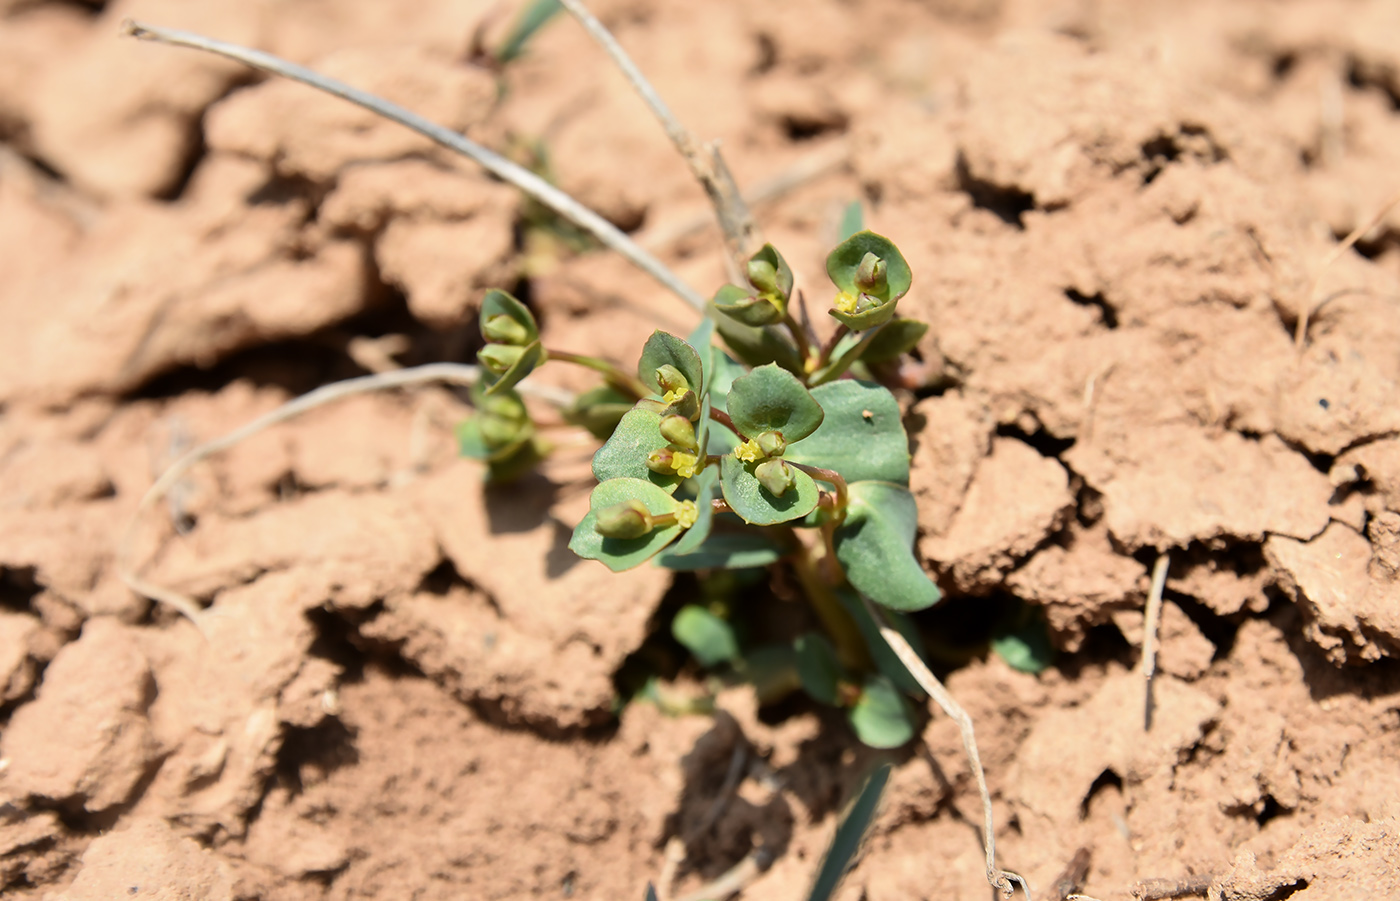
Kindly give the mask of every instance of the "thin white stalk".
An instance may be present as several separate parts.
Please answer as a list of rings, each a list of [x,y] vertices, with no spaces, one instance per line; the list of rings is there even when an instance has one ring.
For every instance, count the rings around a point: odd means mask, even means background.
[[[119,576],[133,591],[174,608],[199,625],[203,611],[192,598],[142,579],[131,560],[137,525],[141,517],[158,503],[167,493],[195,465],[242,442],[267,429],[314,409],[351,396],[389,389],[433,382],[472,386],[479,377],[479,368],[472,364],[434,363],[421,366],[363,376],[328,384],[302,395],[225,435],[195,447],[176,460],[146,491],[123,532],[116,554],[116,569]],[[566,406],[574,400],[567,392],[526,381],[516,387],[522,393],[537,397],[557,406]]]
[[[614,37],[580,0],[559,0],[601,46],[614,62],[660,123],[710,198],[731,253],[741,269],[752,244],[756,242],[756,228],[747,206],[716,145],[702,146],[674,115],[659,94]]]
[[[205,37],[194,33],[142,24],[128,19],[122,24],[122,33],[136,38],[200,50],[232,59],[254,68],[296,81],[351,102],[412,130],[468,158],[503,180],[513,185],[563,217],[589,232],[603,244],[623,256],[695,308],[704,310],[706,299],[668,268],[605,219],[535,174],[461,135],[386,100],[265,52]]]
[[[958,726],[962,740],[983,806],[983,833],[986,858],[986,876],[988,883],[1006,899],[1014,895],[1014,884],[1019,884],[1028,899],[1032,896],[1029,887],[1022,876],[1000,869],[996,864],[994,818],[991,799],[976,743],[972,720],[925,664],[922,659],[902,635],[887,624],[879,610],[869,599],[862,596],[862,600],[885,641],[923,689]]]
[[[1150,731],[1154,713],[1153,681],[1155,677],[1157,648],[1163,597],[1170,561],[1169,552],[1163,552],[1155,562],[1145,611],[1142,665],[1145,692],[1144,731]]]

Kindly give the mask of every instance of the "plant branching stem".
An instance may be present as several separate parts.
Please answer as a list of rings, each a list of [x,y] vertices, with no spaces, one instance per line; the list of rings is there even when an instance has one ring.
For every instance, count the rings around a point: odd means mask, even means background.
[[[848,487],[846,482],[840,474],[832,470],[794,462],[788,461],[789,465],[793,466],[815,479],[825,482],[833,486],[835,493],[835,513],[837,521],[844,517],[845,511],[848,505]]]
[[[712,407],[710,413],[710,418],[724,426],[741,438],[745,438],[734,424],[730,416],[725,411]]]
[[[807,331],[796,321],[788,309],[784,314],[784,324],[792,335],[800,353],[804,361],[811,360],[816,351],[810,342]]]
[[[654,88],[613,36],[580,0],[559,0],[563,5],[605,50],[660,123],[706,192],[714,208],[732,259],[741,274],[751,247],[757,242],[757,231],[748,208],[716,145],[702,146],[676,118]]]
[[[223,436],[195,447],[175,461],[151,486],[141,499],[122,533],[116,553],[116,571],[123,582],[135,592],[171,607],[199,625],[202,609],[192,598],[142,579],[131,559],[137,524],[142,516],[159,502],[180,480],[195,465],[244,441],[265,430],[316,408],[354,395],[433,382],[462,385],[473,385],[479,377],[479,367],[469,364],[435,363],[422,366],[369,375],[324,385],[285,404]],[[516,389],[562,407],[570,405],[574,398],[566,392],[525,381]]]
[[[990,885],[1005,898],[1010,898],[1014,893],[1013,883],[1019,883],[1026,896],[1030,899],[1030,890],[1024,879],[1018,875],[998,868],[996,864],[993,809],[984,771],[980,761],[972,720],[929,669],[922,659],[902,635],[887,624],[879,610],[869,599],[862,596],[862,601],[879,628],[880,634],[923,689],[959,727],[963,745],[982,801],[984,850],[986,855],[986,877]]]
[[[857,671],[864,671],[872,665],[869,651],[855,621],[847,612],[833,592],[833,585],[818,570],[813,558],[812,550],[793,529],[788,531],[795,549],[791,561],[804,595],[812,606],[832,642],[843,665]]]
[[[636,399],[641,399],[651,395],[652,391],[636,377],[608,361],[601,358],[550,349],[546,349],[547,359],[577,365],[591,369],[603,375],[606,381],[616,388],[630,394]]]
[[[818,356],[812,367],[812,372],[818,371],[828,363],[835,348],[850,330],[844,323],[839,323],[836,329],[822,347]]]
[[[253,68],[291,79],[353,103],[406,127],[471,160],[594,236],[603,244],[626,258],[696,309],[705,309],[706,299],[662,263],[601,216],[535,174],[461,135],[386,100],[267,53],[184,31],[163,28],[127,20],[122,23],[122,33],[136,38],[200,50],[235,60]]]

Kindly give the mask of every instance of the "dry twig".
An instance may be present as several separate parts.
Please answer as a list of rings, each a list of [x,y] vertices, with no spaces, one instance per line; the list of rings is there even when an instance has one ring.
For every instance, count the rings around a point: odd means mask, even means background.
[[[470,159],[594,236],[602,243],[639,267],[679,297],[698,309],[705,308],[706,299],[663,264],[605,219],[530,171],[457,133],[388,101],[267,53],[183,31],[163,28],[126,20],[122,26],[122,33],[137,38],[200,50],[229,58],[254,68],[294,80],[356,104],[389,120],[402,125]]]
[[[676,118],[656,91],[613,36],[580,0],[559,0],[562,4],[605,50],[660,123],[706,192],[715,210],[730,253],[741,274],[750,249],[757,239],[756,228],[747,205],[715,144],[702,146]]]
[[[118,575],[134,592],[172,607],[199,625],[203,611],[193,598],[147,581],[140,576],[132,559],[137,525],[141,517],[165,496],[193,466],[244,441],[268,428],[316,408],[351,396],[405,386],[436,382],[461,385],[475,384],[479,368],[470,364],[436,363],[349,379],[325,385],[299,397],[223,436],[195,447],[176,460],[144,494],[124,530],[116,552],[116,568]],[[522,382],[517,389],[559,406],[570,404],[573,397],[557,389]]]
[[[986,858],[986,877],[989,884],[1005,898],[1014,896],[1014,884],[1019,884],[1028,899],[1032,896],[1030,889],[1024,878],[1014,873],[1000,869],[996,864],[993,809],[984,771],[977,748],[972,720],[930,670],[908,642],[898,631],[887,625],[879,611],[869,599],[862,597],[867,610],[879,627],[880,634],[923,689],[958,726],[962,740],[983,806],[983,835]]]
[[[1356,228],[1338,245],[1332,250],[1324,261],[1313,281],[1304,307],[1299,316],[1295,330],[1295,349],[1300,355],[1305,347],[1310,318],[1315,315],[1327,302],[1342,294],[1334,294],[1325,299],[1319,299],[1319,291],[1323,278],[1332,265],[1364,236],[1383,221],[1390,211],[1400,203],[1400,191],[1396,191],[1371,219]]]
[[[1144,731],[1151,731],[1154,709],[1153,683],[1155,672],[1158,633],[1160,625],[1162,601],[1170,560],[1168,551],[1161,554],[1155,562],[1145,611],[1142,662],[1145,690]]]

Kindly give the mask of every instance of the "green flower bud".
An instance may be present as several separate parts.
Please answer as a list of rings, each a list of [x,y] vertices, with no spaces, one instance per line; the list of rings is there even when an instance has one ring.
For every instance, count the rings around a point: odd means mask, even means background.
[[[525,348],[520,346],[499,344],[489,344],[478,352],[478,359],[486,369],[498,375],[506,373],[524,354]]]
[[[670,364],[665,364],[655,369],[655,375],[663,395],[676,394],[690,390],[690,384],[684,375],[674,366]]]
[[[482,439],[486,446],[494,450],[506,447],[520,440],[524,435],[527,422],[483,414],[479,418],[479,427]]]
[[[523,346],[531,343],[532,337],[524,325],[507,315],[499,314],[488,318],[482,326],[482,333],[488,342],[517,346]]]
[[[792,468],[784,460],[773,458],[760,463],[754,470],[754,474],[764,489],[775,497],[781,497],[787,490],[793,486],[795,480]]]
[[[776,268],[766,260],[760,259],[750,259],[746,265],[748,279],[751,284],[762,293],[778,295],[782,295],[782,290],[778,284]]]
[[[887,264],[872,252],[867,252],[861,260],[854,279],[856,287],[863,293],[883,294],[887,286]]]
[[[775,431],[767,431],[756,436],[755,441],[763,455],[767,457],[776,457],[782,455],[787,444],[781,432]]]
[[[645,505],[640,501],[633,499],[601,509],[597,512],[595,528],[598,533],[606,538],[621,539],[633,539],[643,537],[652,531],[653,525],[652,515]]]
[[[680,415],[670,415],[663,418],[660,424],[660,433],[670,443],[687,450],[694,450],[698,447],[694,427],[690,420]]]
[[[661,448],[652,451],[647,455],[646,464],[648,469],[659,474],[668,475],[675,473],[674,464],[675,454],[670,448]]]

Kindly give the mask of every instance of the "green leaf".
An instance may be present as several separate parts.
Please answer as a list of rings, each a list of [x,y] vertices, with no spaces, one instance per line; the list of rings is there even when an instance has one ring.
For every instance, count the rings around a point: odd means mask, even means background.
[[[739,655],[738,645],[731,625],[702,607],[688,604],[678,612],[672,623],[672,634],[678,642],[685,646],[702,666],[709,667],[736,659]]]
[[[838,703],[838,683],[847,676],[829,640],[819,633],[809,633],[796,639],[794,646],[796,654],[796,665],[804,690],[817,701],[835,707]]]
[[[701,360],[703,389],[699,392],[702,397],[708,396],[708,392],[713,381],[713,373],[717,351],[713,343],[714,329],[714,321],[707,316],[699,324],[687,337],[686,341],[697,353]]]
[[[536,341],[539,336],[538,327],[531,311],[521,302],[508,293],[497,289],[492,289],[487,292],[483,299],[479,314],[479,325],[484,329],[488,320],[495,316],[503,315],[518,323],[525,329],[528,336],[525,344]]]
[[[679,525],[657,526],[649,535],[632,539],[605,538],[596,531],[597,511],[633,499],[641,501],[653,515],[675,512],[679,503],[664,490],[649,482],[630,478],[614,478],[599,484],[590,495],[590,511],[575,529],[568,547],[581,557],[600,561],[616,573],[635,567],[653,557],[678,537],[682,531]]]
[[[1055,653],[1043,614],[1037,608],[1033,608],[1012,628],[1001,632],[992,639],[991,645],[993,650],[1014,669],[1024,673],[1038,674],[1050,666],[1054,659]]]
[[[929,330],[928,324],[912,319],[893,319],[879,330],[861,354],[860,358],[867,363],[877,363],[891,361],[913,349]]]
[[[652,883],[648,882],[644,896],[644,901],[659,901],[656,891]],[[557,3],[557,0],[549,0],[552,2]]]
[[[908,264],[894,243],[883,237],[867,230],[858,232],[845,240],[830,253],[827,259],[827,271],[834,284],[843,292],[854,294],[860,293],[855,278],[861,262],[867,253],[872,253],[886,263],[886,288],[873,295],[880,301],[895,301],[907,293],[912,281],[912,274]]]
[[[597,438],[605,441],[612,435],[621,419],[632,407],[634,402],[631,397],[610,386],[602,385],[584,392],[577,397],[572,405],[562,413],[563,418],[571,424],[584,428]]]
[[[512,482],[532,471],[548,454],[552,448],[542,438],[532,435],[530,439],[512,447],[508,453],[488,461],[486,481],[493,484],[504,484]]]
[[[656,370],[664,365],[674,366],[688,380],[690,389],[698,395],[703,393],[704,371],[699,353],[686,341],[668,333],[658,330],[653,332],[643,348],[638,365],[638,375],[641,381],[658,395],[665,394],[657,380]]]
[[[748,275],[750,283],[761,293],[773,293],[779,296],[784,304],[791,294],[794,284],[794,277],[790,267],[782,256],[771,243],[767,243],[751,256]],[[760,268],[769,268],[772,279],[772,284],[766,284],[761,280],[756,280],[754,275],[755,263]]]
[[[695,477],[697,517],[696,522],[690,527],[671,552],[677,555],[690,554],[702,545],[710,534],[714,517],[712,501],[720,495],[719,484],[720,467],[710,464]]]
[[[843,241],[864,229],[864,221],[862,203],[858,200],[853,200],[845,208],[839,227],[840,236]]]
[[[515,23],[510,33],[496,52],[495,57],[498,63],[506,65],[522,55],[531,38],[554,16],[563,9],[558,0],[534,0],[521,14]]]
[[[759,327],[770,325],[782,321],[783,313],[767,296],[756,293],[753,289],[727,283],[716,292],[713,301],[716,310],[746,326]]]
[[[507,389],[512,388],[532,372],[545,359],[545,352],[540,342],[536,340],[525,347],[520,357],[504,373],[497,375],[488,371],[483,365],[481,372],[481,381],[487,383],[483,393],[488,396],[495,395]]]
[[[880,626],[871,616],[858,594],[848,588],[837,588],[835,593],[840,603],[855,622],[865,642],[878,671],[887,677],[903,692],[920,698],[924,697],[924,692],[918,681],[880,633]],[[920,658],[927,662],[927,657],[921,636],[910,618],[896,611],[887,609],[882,612],[885,620],[904,637]]]
[[[657,564],[673,571],[690,571],[712,569],[735,570],[761,567],[777,562],[786,554],[785,550],[766,535],[753,531],[733,532],[712,532],[704,541],[684,555],[671,548],[657,557]]]
[[[643,480],[673,493],[682,480],[679,476],[653,472],[646,464],[648,453],[667,445],[660,433],[661,414],[651,410],[634,408],[624,415],[609,439],[593,456],[592,472],[599,482],[620,478]]]
[[[794,662],[794,653],[789,645],[770,644],[747,651],[740,660],[735,661],[736,674],[745,681],[753,685],[760,705],[766,705],[778,702],[801,688]]]
[[[740,432],[750,439],[765,431],[779,431],[789,444],[799,441],[816,431],[823,421],[823,408],[795,376],[780,367],[772,364],[756,368],[749,374],[735,380],[727,396],[728,413]]]
[[[753,473],[756,463],[746,464],[729,454],[721,459],[721,478],[724,497],[733,512],[752,525],[772,525],[804,517],[816,507],[820,492],[814,481],[804,472],[793,470],[794,484],[780,497],[775,497],[762,487]]]
[[[721,313],[716,313],[714,318],[716,330],[737,358],[752,366],[759,366],[771,363],[776,363],[791,372],[802,372],[803,360],[797,349],[785,335],[771,326],[761,327],[749,326]]]
[[[829,901],[857,855],[869,828],[874,820],[892,769],[889,763],[879,766],[869,775],[842,816],[832,841],[824,855],[806,901]]]
[[[878,384],[847,379],[819,386],[810,393],[825,413],[820,428],[797,444],[790,444],[783,457],[787,460],[836,471],[850,483],[875,480],[907,486],[910,472],[909,446],[898,402],[888,390]]]
[[[912,551],[917,525],[917,509],[912,494],[900,485],[876,481],[859,481],[849,484],[850,502],[846,519],[835,531],[836,555],[853,587],[873,601],[895,610],[912,611],[929,607],[940,599],[939,591],[923,572]]]
[[[898,748],[913,738],[914,730],[911,712],[903,697],[890,681],[882,675],[874,675],[866,679],[860,699],[848,712],[848,719],[861,742],[872,748],[883,749]]]

